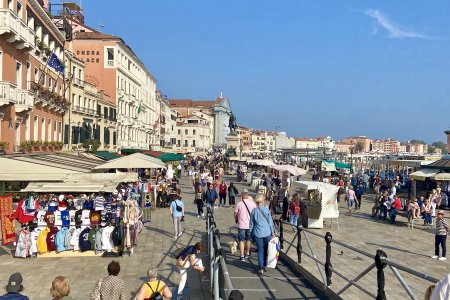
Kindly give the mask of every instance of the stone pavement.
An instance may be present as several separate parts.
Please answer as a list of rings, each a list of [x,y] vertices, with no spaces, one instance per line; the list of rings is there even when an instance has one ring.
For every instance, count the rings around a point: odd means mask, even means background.
[[[168,209],[157,209],[152,215],[152,222],[146,224],[143,230],[138,236],[139,244],[131,258],[127,255],[114,259],[119,261],[121,265],[121,270],[119,277],[123,279],[126,285],[126,290],[131,300],[146,278],[146,272],[150,266],[157,267],[160,273],[161,279],[173,289],[179,282],[179,274],[174,265],[175,261],[171,253],[176,249],[186,245],[193,244],[201,240],[205,235],[205,221],[197,219],[194,205],[192,188],[183,185],[182,189],[186,206],[186,220],[184,233],[175,243],[173,239],[173,225]],[[71,295],[74,299],[81,300],[88,299],[97,279],[107,275],[106,266],[113,258],[91,257],[41,258],[30,258],[24,259],[14,258],[3,251],[0,254],[0,292],[3,293],[3,288],[7,283],[9,275],[15,272],[21,272],[23,276],[25,289],[24,294],[28,295],[33,300],[50,299],[49,291],[53,278],[60,275],[69,277],[71,289]],[[190,270],[187,283],[190,299],[210,299],[207,283],[202,285],[200,272]]]

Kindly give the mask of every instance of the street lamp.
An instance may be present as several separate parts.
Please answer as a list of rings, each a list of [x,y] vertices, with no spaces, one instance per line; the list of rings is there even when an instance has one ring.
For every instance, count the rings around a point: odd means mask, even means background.
[[[351,168],[350,172],[351,171],[350,173],[353,173],[353,157],[354,147],[352,147],[354,146],[350,147],[351,161]]]

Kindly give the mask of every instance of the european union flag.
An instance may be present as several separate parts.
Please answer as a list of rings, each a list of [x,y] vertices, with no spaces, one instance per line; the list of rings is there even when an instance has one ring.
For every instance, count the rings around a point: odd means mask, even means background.
[[[62,73],[64,72],[64,67],[61,62],[56,55],[52,52],[49,58],[48,59],[48,66],[49,66],[55,69],[57,72]]]

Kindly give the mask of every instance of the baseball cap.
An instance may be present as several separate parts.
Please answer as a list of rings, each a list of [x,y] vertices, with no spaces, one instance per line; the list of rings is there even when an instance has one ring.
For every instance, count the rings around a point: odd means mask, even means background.
[[[6,291],[9,293],[16,293],[20,291],[22,285],[23,279],[21,273],[17,273],[19,272],[12,274],[9,278],[8,284],[6,287]]]

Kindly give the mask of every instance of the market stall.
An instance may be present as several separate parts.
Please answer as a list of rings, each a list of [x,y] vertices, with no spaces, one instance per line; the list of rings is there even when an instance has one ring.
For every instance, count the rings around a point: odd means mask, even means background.
[[[339,212],[337,200],[337,193],[340,187],[333,185],[316,181],[293,181],[291,189],[293,193],[298,192],[301,199],[301,222],[304,227],[309,228],[323,228],[324,223],[324,219],[331,219],[332,223],[334,218],[339,225]]]

